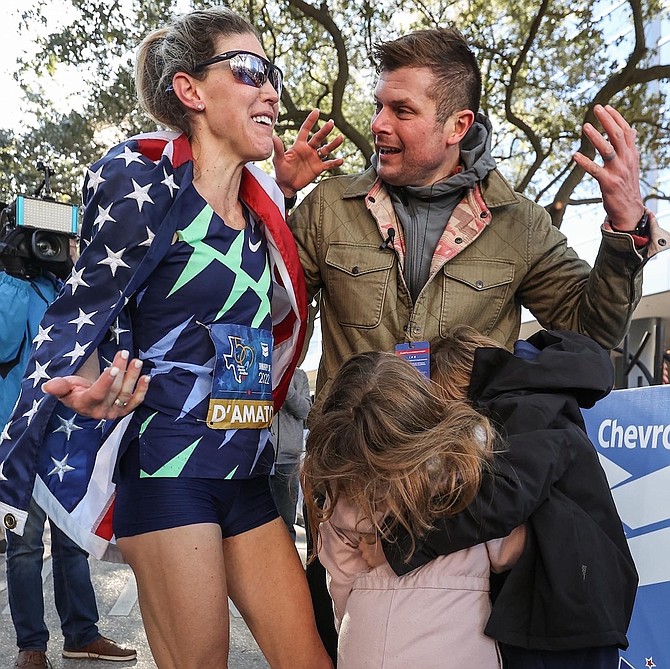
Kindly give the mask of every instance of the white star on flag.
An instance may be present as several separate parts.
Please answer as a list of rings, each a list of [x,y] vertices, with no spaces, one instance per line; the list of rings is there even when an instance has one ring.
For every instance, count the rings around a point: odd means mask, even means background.
[[[129,268],[129,266],[121,259],[127,248],[123,248],[116,252],[112,251],[106,244],[105,247],[107,254],[107,258],[100,261],[96,264],[103,265],[108,265],[110,268],[112,276],[115,276],[116,270],[120,267]]]
[[[125,146],[123,154],[118,155],[115,159],[123,159],[125,162],[125,166],[128,167],[131,163],[136,162],[140,163],[144,162],[140,159],[141,153],[131,151],[128,146]]]
[[[64,357],[71,357],[70,365],[73,365],[78,359],[84,355],[88,346],[93,342],[88,342],[82,346],[79,342],[75,342],[75,345],[72,351],[64,354]]]
[[[121,328],[117,319],[113,327],[110,328],[110,331],[113,336],[115,340],[117,345],[120,344],[120,335],[123,333],[129,332],[129,330]]]
[[[133,192],[124,196],[124,199],[133,199],[137,202],[139,210],[141,213],[144,202],[155,204],[148,194],[152,184],[150,183],[145,186],[140,186],[134,179],[130,179],[133,185]]]
[[[67,323],[76,324],[78,333],[84,325],[94,325],[93,321],[90,319],[99,312],[94,311],[87,314],[79,307],[79,314],[78,318],[72,320]]]
[[[41,344],[47,341],[52,341],[49,334],[54,325],[52,324],[46,328],[42,328],[42,326],[38,324],[38,333],[34,338],[32,343],[36,344],[36,350],[40,348]]]
[[[4,460],[1,464],[0,462],[0,481],[6,481],[8,480],[6,476],[4,474],[4,468],[5,462]]]
[[[36,367],[34,372],[27,377],[28,378],[33,380],[33,389],[37,386],[41,379],[50,379],[51,377],[47,374],[45,370],[49,365],[51,361],[47,361],[45,365],[41,365],[36,359],[35,364]]]
[[[170,197],[174,197],[173,189],[174,191],[180,188],[174,181],[174,175],[172,174],[168,175],[164,166],[163,169],[165,179],[161,183],[167,187],[170,191]]]
[[[58,475],[60,481],[62,482],[65,473],[76,470],[75,468],[68,465],[67,460],[69,456],[69,452],[62,460],[58,460],[52,457],[51,458],[55,466],[48,474],[50,476],[55,474]]]
[[[148,226],[144,226],[146,227],[147,235],[147,239],[139,244],[139,246],[147,246],[147,247],[151,245],[155,236],[155,235]]]
[[[102,171],[104,166],[102,166],[96,171],[92,171],[91,169],[87,169],[88,181],[87,185],[88,189],[93,191],[93,194],[95,194],[99,185],[106,180],[102,177]]]
[[[78,271],[74,268],[71,274],[67,281],[66,280],[66,285],[71,286],[72,290],[72,295],[74,295],[77,288],[81,286],[86,287],[90,287],[82,278],[84,271],[84,268]]]
[[[113,205],[112,202],[106,209],[99,205],[98,206],[98,214],[96,218],[92,224],[99,230],[103,227],[104,223],[108,221],[113,222],[117,221],[110,215],[110,211]]]
[[[66,440],[68,441],[73,431],[83,429],[83,428],[75,424],[76,414],[72,416],[69,420],[64,419],[64,418],[57,414],[56,416],[60,422],[60,426],[53,431],[53,433],[62,432],[66,433]]]
[[[33,418],[39,409],[41,403],[44,398],[40,398],[39,400],[33,400],[31,409],[24,413],[22,417],[27,417],[27,425],[31,425],[30,424]]]

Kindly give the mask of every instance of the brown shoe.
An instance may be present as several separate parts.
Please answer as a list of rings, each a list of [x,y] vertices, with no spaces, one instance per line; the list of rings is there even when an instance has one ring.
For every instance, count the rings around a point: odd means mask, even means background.
[[[51,669],[52,666],[44,651],[28,650],[21,650],[18,655],[14,667],[25,669]]]
[[[113,661],[131,661],[136,659],[137,655],[136,650],[122,647],[115,642],[107,638],[100,636],[94,641],[79,649],[73,649],[63,648],[62,657],[69,659],[95,659]]]

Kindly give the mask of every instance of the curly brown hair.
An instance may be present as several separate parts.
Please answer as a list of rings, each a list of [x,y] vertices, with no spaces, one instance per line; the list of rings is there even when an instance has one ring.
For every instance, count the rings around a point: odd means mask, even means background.
[[[301,475],[307,513],[314,543],[318,551],[318,525],[330,518],[339,498],[348,499],[385,539],[392,540],[391,531],[398,524],[403,526],[415,540],[431,529],[436,518],[460,512],[473,500],[479,488],[483,469],[490,457],[495,432],[488,421],[464,401],[445,401],[434,386],[405,361],[391,353],[369,352],[355,355],[344,364],[335,378],[309,435]]]

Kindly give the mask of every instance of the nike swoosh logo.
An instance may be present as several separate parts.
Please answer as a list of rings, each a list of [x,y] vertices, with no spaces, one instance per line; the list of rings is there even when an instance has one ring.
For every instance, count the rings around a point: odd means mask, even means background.
[[[251,239],[248,240],[249,249],[254,253],[258,250],[261,244],[262,240],[260,240],[256,243],[252,245]]]

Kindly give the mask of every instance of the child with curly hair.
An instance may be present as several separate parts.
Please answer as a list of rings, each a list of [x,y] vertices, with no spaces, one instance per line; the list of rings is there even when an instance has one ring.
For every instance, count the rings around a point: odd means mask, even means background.
[[[302,475],[306,506],[319,557],[326,569],[339,632],[338,669],[406,669],[413,666],[429,669],[467,666],[500,667],[497,643],[483,634],[490,611],[489,573],[511,567],[524,547],[524,527],[515,529],[507,538],[490,541],[432,561],[407,576],[397,577],[386,563],[370,570],[358,546],[381,536],[389,538],[395,527],[402,527],[412,538],[410,554],[438,519],[466,509],[477,495],[483,471],[490,461],[495,434],[488,420],[463,401],[444,401],[437,389],[406,362],[393,354],[374,352],[357,354],[341,366],[308,439]]]

